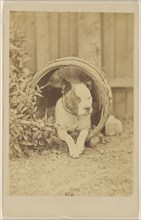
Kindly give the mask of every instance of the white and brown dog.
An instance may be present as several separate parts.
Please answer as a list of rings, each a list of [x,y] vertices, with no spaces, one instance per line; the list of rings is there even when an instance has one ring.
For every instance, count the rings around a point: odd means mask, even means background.
[[[62,81],[62,91],[63,95],[57,102],[55,110],[55,114],[57,131],[59,138],[67,143],[69,150],[69,154],[74,158],[78,158],[81,153],[83,152],[84,148],[85,140],[88,134],[91,127],[91,123],[92,103],[92,97],[89,89],[86,84],[82,83],[73,85],[68,81],[64,79]],[[76,142],[73,139],[68,133],[70,131],[74,131],[77,130],[80,132]]]

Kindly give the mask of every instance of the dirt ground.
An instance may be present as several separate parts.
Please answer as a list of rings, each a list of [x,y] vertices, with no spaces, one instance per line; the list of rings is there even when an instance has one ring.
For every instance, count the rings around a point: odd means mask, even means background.
[[[124,131],[121,136],[105,137],[105,144],[101,143],[94,147],[90,148],[87,147],[79,159],[73,159],[69,157],[67,148],[61,148],[57,149],[53,147],[51,151],[44,151],[42,155],[34,153],[30,159],[18,159],[10,162],[10,195],[39,195],[37,196],[49,195],[78,196],[128,196],[132,195],[133,185],[133,126],[132,121],[129,121],[124,124]]]

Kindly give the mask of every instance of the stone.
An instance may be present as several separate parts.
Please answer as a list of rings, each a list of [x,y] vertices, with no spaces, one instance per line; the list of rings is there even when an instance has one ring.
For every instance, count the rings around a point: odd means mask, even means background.
[[[123,130],[122,122],[118,119],[113,116],[115,115],[110,115],[106,122],[105,127],[105,135],[107,136],[111,136],[118,135],[122,134]]]
[[[96,137],[94,137],[90,140],[89,145],[89,147],[95,147],[96,145],[100,143],[100,139],[97,135]]]

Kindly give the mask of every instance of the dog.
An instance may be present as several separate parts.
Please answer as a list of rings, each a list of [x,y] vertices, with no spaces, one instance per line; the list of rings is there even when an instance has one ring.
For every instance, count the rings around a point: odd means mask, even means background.
[[[66,142],[68,146],[70,156],[74,158],[78,158],[83,151],[84,149],[85,140],[90,130],[91,126],[92,101],[92,98],[89,87],[89,83],[85,83],[71,84],[72,83],[68,81],[64,79],[63,79],[61,84],[62,92],[63,96],[58,100],[55,109],[55,117],[56,123],[57,133],[60,139]],[[73,132],[77,130],[79,133],[76,143],[69,133],[69,132]]]

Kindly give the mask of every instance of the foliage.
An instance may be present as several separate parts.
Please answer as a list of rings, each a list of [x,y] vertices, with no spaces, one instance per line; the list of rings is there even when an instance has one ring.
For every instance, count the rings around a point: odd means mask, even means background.
[[[28,54],[25,48],[25,40],[24,35],[22,31],[16,24],[10,26],[9,59],[10,64],[9,83],[9,117],[10,151],[10,158],[19,156],[19,157],[28,155],[29,149],[40,150],[49,146],[52,144],[53,136],[57,135],[54,126],[54,120],[51,118],[36,119],[36,112],[37,108],[36,104],[37,96],[42,96],[40,88],[37,85],[35,89],[30,88],[29,84],[33,76],[33,75],[27,66],[29,59]]]

